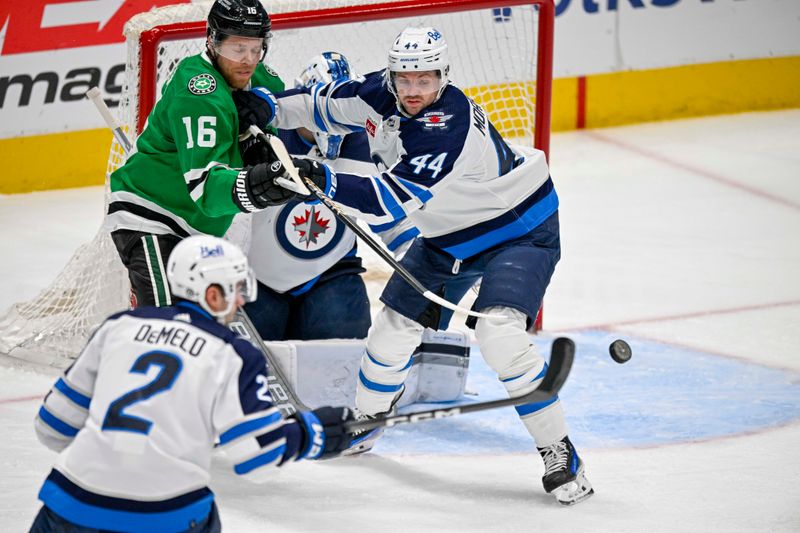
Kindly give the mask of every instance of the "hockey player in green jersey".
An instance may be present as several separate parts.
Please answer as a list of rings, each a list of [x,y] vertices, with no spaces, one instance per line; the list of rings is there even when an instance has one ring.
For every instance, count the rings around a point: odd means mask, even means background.
[[[136,149],[123,166],[111,175],[111,196],[105,225],[128,272],[136,305],[171,305],[171,300],[164,270],[169,254],[181,239],[196,234],[223,236],[237,213],[255,211],[290,200],[295,194],[275,184],[274,179],[285,174],[284,168],[264,146],[252,140],[238,141],[246,125],[240,125],[234,101],[240,91],[254,85],[280,92],[285,86],[278,76],[263,64],[271,38],[271,20],[259,0],[216,0],[208,15],[206,51],[181,61],[149,116],[146,127],[137,140]],[[249,122],[266,126],[267,118],[255,116]]]

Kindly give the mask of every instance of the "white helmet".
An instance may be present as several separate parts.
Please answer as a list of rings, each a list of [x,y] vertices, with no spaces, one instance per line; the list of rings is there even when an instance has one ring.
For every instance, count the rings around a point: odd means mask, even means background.
[[[171,291],[174,296],[198,303],[205,310],[220,321],[229,314],[235,304],[237,292],[242,294],[246,301],[254,301],[258,292],[254,275],[243,252],[233,243],[217,237],[203,235],[189,237],[181,241],[173,250],[168,261],[167,273]],[[206,300],[206,289],[213,285],[219,285],[224,292],[227,308],[223,311],[212,311]]]
[[[394,73],[409,72],[437,71],[440,78],[440,85],[437,96],[437,100],[448,83],[449,65],[448,47],[443,35],[433,27],[408,27],[399,34],[391,48],[388,55],[388,86],[393,95],[397,96],[394,84]]]
[[[346,57],[338,52],[325,52],[314,57],[308,62],[307,66],[295,80],[295,88],[310,87],[319,84],[325,84],[335,81],[340,82],[356,78],[357,76]],[[338,157],[343,137],[339,135],[332,135],[320,132],[314,132],[316,142],[321,154],[327,159],[334,159]]]

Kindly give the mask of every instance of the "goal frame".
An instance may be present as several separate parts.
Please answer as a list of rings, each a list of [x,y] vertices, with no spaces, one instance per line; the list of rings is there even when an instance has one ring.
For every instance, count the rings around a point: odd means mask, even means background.
[[[327,8],[318,10],[271,14],[272,28],[276,30],[362,22],[420,15],[425,15],[523,5],[539,5],[537,36],[538,59],[537,64],[534,147],[544,152],[549,160],[549,146],[551,111],[554,27],[555,8],[552,0],[423,0],[406,0],[401,2],[372,4],[344,7]],[[202,38],[206,32],[206,21],[191,22],[170,24],[143,31],[139,37],[140,57],[138,115],[136,127],[138,135],[143,129],[149,112],[156,100],[157,84],[157,47],[167,41],[191,38]],[[546,101],[547,105],[537,105]]]
[[[553,0],[421,0],[405,0],[400,2],[369,4],[270,14],[273,30],[281,30],[363,22],[413,16],[530,5],[538,6],[537,28],[533,28],[537,37],[537,54],[533,146],[544,152],[549,162],[555,8]],[[206,21],[195,21],[162,25],[141,32],[139,39],[139,75],[136,126],[137,137],[142,131],[150,111],[155,104],[157,93],[157,53],[159,45],[169,41],[193,38],[202,38],[206,33]],[[542,309],[534,320],[533,331],[542,329]]]

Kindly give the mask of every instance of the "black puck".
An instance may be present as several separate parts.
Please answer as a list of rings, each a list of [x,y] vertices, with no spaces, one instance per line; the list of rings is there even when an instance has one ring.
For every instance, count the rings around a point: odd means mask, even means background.
[[[625,340],[618,339],[609,344],[609,352],[612,359],[619,364],[625,363],[631,359],[632,353],[631,347]]]

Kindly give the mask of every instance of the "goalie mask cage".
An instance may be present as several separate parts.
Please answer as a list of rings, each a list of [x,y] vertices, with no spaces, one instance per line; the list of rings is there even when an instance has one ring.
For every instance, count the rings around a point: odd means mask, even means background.
[[[359,74],[384,68],[392,40],[406,26],[435,26],[447,39],[451,65],[450,80],[483,106],[498,131],[514,142],[531,144],[547,153],[549,148],[554,12],[553,0],[417,0],[388,3],[347,0],[265,0],[264,4],[271,17],[274,37],[265,62],[279,74],[289,88],[308,60],[326,50],[344,53]],[[64,368],[79,354],[91,331],[109,315],[129,306],[129,284],[126,272],[108,234],[101,228],[92,240],[79,248],[53,283],[31,301],[14,304],[0,319],[0,353],[11,360]],[[205,50],[205,22],[211,1],[164,7],[134,16],[126,25],[127,56],[124,87],[118,108],[112,109],[132,142],[142,130],[159,93],[181,59]],[[110,150],[106,178],[125,161],[125,154],[115,139]]]

